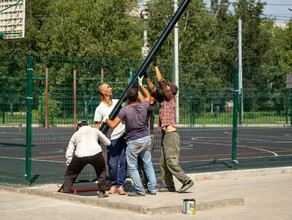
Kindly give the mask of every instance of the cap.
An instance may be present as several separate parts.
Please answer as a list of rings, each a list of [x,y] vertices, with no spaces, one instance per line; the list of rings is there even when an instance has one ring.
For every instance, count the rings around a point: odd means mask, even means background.
[[[170,82],[168,84],[171,88],[173,96],[174,95],[176,95],[178,90],[178,87],[174,84]]]

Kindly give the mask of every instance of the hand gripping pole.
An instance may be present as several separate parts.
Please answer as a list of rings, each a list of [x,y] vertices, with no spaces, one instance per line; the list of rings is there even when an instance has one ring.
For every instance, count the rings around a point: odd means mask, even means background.
[[[109,119],[114,119],[118,113],[121,108],[121,104],[125,101],[127,90],[132,87],[133,83],[137,80],[138,76],[142,75],[143,73],[147,68],[150,64],[153,58],[157,53],[160,48],[165,41],[179,19],[187,7],[191,0],[184,0],[179,7],[165,28],[159,39],[156,42],[154,46],[149,53],[138,70],[134,76],[132,80],[128,85],[119,99],[118,103],[116,105],[109,116]],[[100,129],[103,133],[106,133],[108,129],[108,126],[104,123],[103,123]]]

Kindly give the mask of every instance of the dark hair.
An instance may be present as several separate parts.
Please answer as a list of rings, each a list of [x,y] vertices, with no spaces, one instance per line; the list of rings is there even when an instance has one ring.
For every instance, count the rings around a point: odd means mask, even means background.
[[[80,120],[82,121],[78,121],[77,126],[77,131],[80,127],[84,126],[87,126],[88,124],[89,123],[85,120]]]
[[[138,89],[132,87],[132,88],[129,89],[126,96],[129,101],[129,102],[133,103],[131,102],[136,102],[138,98]]]
[[[134,81],[132,85],[132,88],[139,89],[139,85],[138,81]]]
[[[173,96],[174,95],[176,95],[178,90],[178,87],[173,83],[169,82],[168,84],[171,88]]]

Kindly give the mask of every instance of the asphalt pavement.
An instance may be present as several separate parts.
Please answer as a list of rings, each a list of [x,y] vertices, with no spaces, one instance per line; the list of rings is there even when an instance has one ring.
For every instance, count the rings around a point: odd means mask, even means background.
[[[57,192],[58,187],[54,184],[24,187],[0,186],[0,213],[1,219],[44,220],[52,219],[57,220],[62,219],[79,220],[83,218],[88,220],[95,219],[111,220],[109,219],[130,220],[139,219],[143,220],[152,219],[173,220],[182,219],[225,219],[229,220],[258,219],[273,220],[277,219],[286,220],[292,220],[292,167],[280,167],[276,168],[243,170],[236,170],[220,172],[189,174],[191,178],[195,183],[187,193],[162,192],[155,195],[147,195],[144,197],[131,197],[124,195],[111,195],[107,198],[101,199],[97,198],[96,192],[91,192],[76,194],[65,194]],[[190,215],[182,213],[183,199],[195,199],[196,203],[196,214]],[[175,187],[180,188],[181,184],[177,181]]]

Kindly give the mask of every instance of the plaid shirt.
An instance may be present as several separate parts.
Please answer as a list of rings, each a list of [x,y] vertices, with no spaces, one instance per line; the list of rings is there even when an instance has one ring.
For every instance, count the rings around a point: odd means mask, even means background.
[[[165,127],[169,125],[176,127],[175,115],[175,111],[176,103],[174,95],[172,94],[170,90],[166,90],[166,86],[164,82],[164,80],[158,82],[163,94],[156,89],[156,87],[150,90],[151,95],[160,103],[159,118],[158,129],[160,130]]]
[[[176,127],[175,116],[175,108],[176,104],[175,98],[173,98],[169,101],[163,100],[165,101],[161,102],[161,106],[159,112],[159,121],[158,128],[160,129],[166,126],[171,125],[174,127]]]

